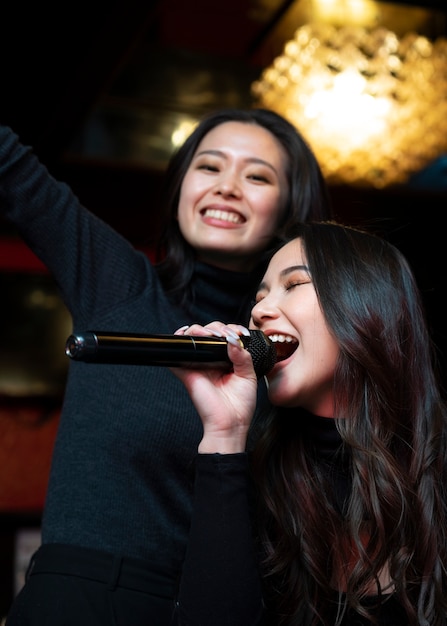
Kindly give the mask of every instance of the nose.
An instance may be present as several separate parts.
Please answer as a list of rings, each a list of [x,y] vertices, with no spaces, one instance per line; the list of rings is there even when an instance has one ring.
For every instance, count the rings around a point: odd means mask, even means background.
[[[241,190],[235,173],[228,171],[221,173],[217,182],[215,189],[216,193],[221,195],[225,197],[240,197],[241,193]]]
[[[257,328],[261,328],[264,323],[269,320],[275,319],[279,317],[279,311],[274,302],[273,299],[266,296],[261,300],[253,306],[251,313],[251,318],[253,323]]]

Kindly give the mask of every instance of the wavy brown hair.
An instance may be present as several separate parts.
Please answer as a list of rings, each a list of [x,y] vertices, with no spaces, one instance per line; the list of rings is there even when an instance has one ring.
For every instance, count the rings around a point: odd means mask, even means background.
[[[378,607],[391,592],[401,606],[409,625],[445,625],[447,621],[447,492],[447,416],[435,360],[436,352],[430,338],[421,297],[409,264],[398,249],[376,235],[330,222],[301,225],[298,230],[313,282],[326,322],[340,345],[340,354],[334,378],[335,422],[340,440],[337,465],[347,482],[341,506],[337,496],[331,471],[315,454],[307,425],[312,418],[301,409],[279,408],[273,412],[253,454],[253,476],[261,495],[258,519],[268,601],[275,617],[274,623],[291,625],[342,624],[345,614],[361,616],[363,623],[380,623],[373,608],[366,606],[365,597],[372,592]],[[389,570],[394,590],[380,588],[379,576],[384,568]],[[368,528],[366,542],[361,532]]]

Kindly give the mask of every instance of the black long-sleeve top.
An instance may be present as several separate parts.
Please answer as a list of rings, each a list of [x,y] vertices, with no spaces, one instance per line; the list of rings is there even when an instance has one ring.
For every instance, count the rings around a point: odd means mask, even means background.
[[[195,495],[191,529],[180,588],[178,608],[179,626],[275,626],[275,617],[264,613],[260,572],[258,568],[250,511],[250,483],[248,477],[248,458],[246,453],[225,455],[215,454],[199,454],[196,461]],[[312,433],[312,439],[317,457],[327,462],[334,458],[334,453],[340,445],[340,439],[333,420],[312,416],[308,431]],[[391,596],[380,611],[379,626],[406,626],[408,621],[395,596]],[[336,465],[330,468],[339,504],[343,506],[349,485],[344,467]],[[366,626],[370,624],[359,616],[348,612],[343,621],[343,626]]]
[[[97,549],[145,560],[172,583],[178,580],[190,524],[194,461],[202,432],[201,422],[183,385],[166,367],[92,364],[70,361],[67,386],[56,440],[42,525],[43,543],[61,543]],[[10,128],[0,126],[0,213],[15,225],[26,243],[46,265],[57,282],[63,300],[72,316],[74,333],[89,329],[154,334],[172,334],[177,327],[194,322],[205,324],[212,320],[237,321],[241,303],[254,279],[248,274],[224,271],[197,262],[191,284],[196,298],[191,312],[186,312],[168,299],[149,258],[83,206],[68,186],[53,179],[31,149],[22,145]]]
[[[256,626],[262,623],[262,595],[254,548],[249,510],[247,476],[247,454],[199,454],[196,461],[196,475],[193,517],[181,582],[178,608],[179,624],[183,626]]]

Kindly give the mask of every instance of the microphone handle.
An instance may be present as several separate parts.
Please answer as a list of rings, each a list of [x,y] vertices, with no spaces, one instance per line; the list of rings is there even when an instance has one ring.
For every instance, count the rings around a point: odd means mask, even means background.
[[[219,337],[180,335],[158,335],[93,331],[87,331],[80,334],[69,336],[66,342],[65,354],[74,360],[93,363],[166,366],[195,368],[200,367],[218,367],[230,370],[231,363],[228,357],[226,339]],[[276,362],[276,352],[272,344],[262,331],[250,331],[250,336],[240,336],[241,343],[251,353],[255,371],[258,378],[266,374]]]

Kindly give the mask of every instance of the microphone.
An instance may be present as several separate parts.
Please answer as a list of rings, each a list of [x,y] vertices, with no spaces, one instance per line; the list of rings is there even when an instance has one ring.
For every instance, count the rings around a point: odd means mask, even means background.
[[[66,341],[65,354],[74,360],[93,363],[166,366],[195,368],[218,367],[230,369],[232,365],[227,353],[227,342],[225,338],[208,336],[136,334],[89,330],[83,333],[70,335]],[[276,347],[262,331],[252,330],[249,336],[239,336],[241,343],[251,354],[256,375],[260,378],[270,371],[277,361]]]

